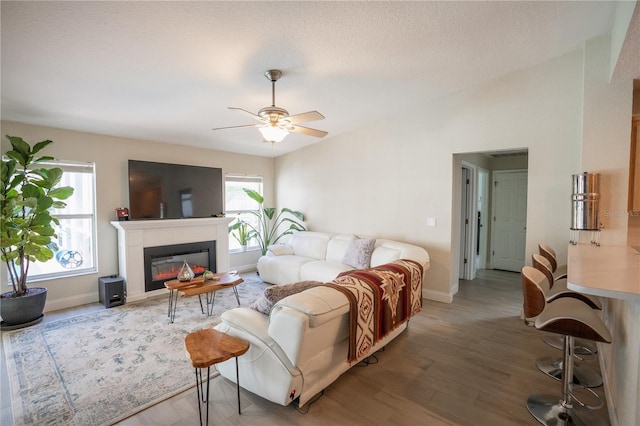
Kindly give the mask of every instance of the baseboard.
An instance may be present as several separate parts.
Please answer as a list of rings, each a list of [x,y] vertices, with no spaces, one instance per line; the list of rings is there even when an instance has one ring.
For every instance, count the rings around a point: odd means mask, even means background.
[[[256,265],[255,263],[253,264],[241,265],[234,268],[232,268],[238,271],[238,273],[245,273],[252,272],[256,271]]]
[[[453,293],[446,293],[425,289],[423,289],[422,294],[423,298],[430,300],[433,300],[438,302],[447,303],[452,303],[453,299]]]
[[[136,302],[139,301],[158,296],[165,296],[169,294],[166,288],[159,289],[136,294],[127,294],[126,301],[128,303]]]
[[[97,293],[94,295],[88,294],[73,296],[65,298],[51,300],[47,299],[44,310],[45,313],[48,312],[60,310],[98,302]]]
[[[459,280],[455,280],[455,281],[452,285],[450,293],[451,297],[452,299],[453,297],[453,295],[457,294],[459,290]]]

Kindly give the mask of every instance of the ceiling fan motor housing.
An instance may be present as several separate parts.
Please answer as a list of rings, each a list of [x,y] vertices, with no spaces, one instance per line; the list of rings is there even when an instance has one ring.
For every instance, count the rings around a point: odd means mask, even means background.
[[[258,115],[267,119],[272,123],[276,123],[282,118],[289,116],[288,111],[282,108],[275,106],[269,106],[263,108],[258,111]]]

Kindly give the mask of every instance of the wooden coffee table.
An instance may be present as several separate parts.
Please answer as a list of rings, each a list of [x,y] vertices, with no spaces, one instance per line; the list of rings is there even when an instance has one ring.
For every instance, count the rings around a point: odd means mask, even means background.
[[[237,273],[214,273],[214,280],[204,280],[203,276],[199,276],[190,281],[184,282],[177,279],[164,282],[165,287],[170,291],[169,297],[168,316],[172,324],[174,321],[178,298],[179,295],[188,296],[198,295],[202,313],[205,314],[205,312],[201,297],[202,293],[206,295],[207,316],[212,315],[215,298],[215,293],[219,290],[232,287],[239,307],[240,301],[236,286],[244,281]]]

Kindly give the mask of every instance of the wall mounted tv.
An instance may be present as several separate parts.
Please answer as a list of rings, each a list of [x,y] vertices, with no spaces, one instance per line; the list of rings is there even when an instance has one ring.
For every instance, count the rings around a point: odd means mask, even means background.
[[[131,220],[152,219],[168,219],[213,217],[223,212],[223,185],[222,170],[219,168],[141,161],[137,160],[129,160],[128,166],[129,182],[129,215]]]

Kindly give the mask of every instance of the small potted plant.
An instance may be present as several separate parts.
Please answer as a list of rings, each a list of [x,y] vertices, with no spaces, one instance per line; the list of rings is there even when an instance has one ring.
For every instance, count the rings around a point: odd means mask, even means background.
[[[67,205],[62,201],[73,195],[73,188],[66,186],[58,188],[63,172],[62,168],[46,167],[43,163],[54,159],[49,156],[38,156],[39,152],[51,144],[51,140],[40,141],[32,147],[21,138],[7,135],[13,148],[2,157],[1,168],[2,187],[0,197],[2,214],[1,219],[1,259],[6,265],[8,275],[12,285],[11,291],[0,294],[0,313],[4,326],[16,326],[33,323],[41,318],[46,298],[47,288],[29,288],[27,284],[30,262],[45,262],[53,258],[58,248],[55,242],[57,237],[55,227],[60,221],[51,215],[51,210],[63,208]]]
[[[238,218],[236,222],[229,226],[229,231],[234,238],[241,246],[244,252],[251,238],[250,231],[247,223],[241,219]]]

